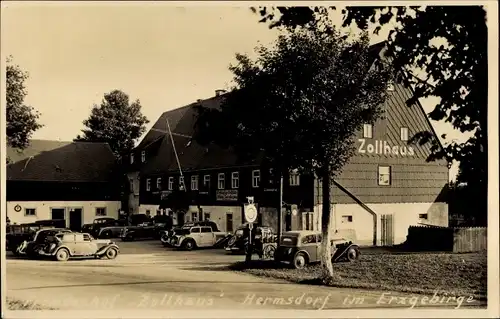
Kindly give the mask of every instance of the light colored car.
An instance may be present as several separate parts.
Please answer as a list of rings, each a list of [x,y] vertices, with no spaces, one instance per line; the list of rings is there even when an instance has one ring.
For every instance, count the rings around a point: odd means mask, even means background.
[[[215,245],[219,240],[227,236],[227,233],[218,231],[213,231],[212,227],[208,226],[194,226],[190,227],[184,227],[180,229],[176,235],[174,235],[170,243],[175,247],[190,250],[201,247],[211,247]]]
[[[50,256],[59,261],[65,261],[70,258],[79,257],[89,257],[100,258],[105,257],[109,259],[113,259],[116,258],[119,252],[119,247],[112,241],[105,239],[94,239],[89,233],[58,233],[48,238],[44,246],[40,251],[40,255]]]

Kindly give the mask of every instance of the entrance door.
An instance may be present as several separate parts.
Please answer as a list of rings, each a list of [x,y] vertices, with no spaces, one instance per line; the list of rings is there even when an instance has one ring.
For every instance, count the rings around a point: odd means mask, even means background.
[[[71,208],[69,212],[69,228],[73,231],[79,231],[81,230],[82,222],[82,209],[80,208]]]
[[[227,213],[226,216],[226,232],[232,232],[233,230],[233,214],[231,213]]]
[[[53,220],[64,219],[65,219],[65,209],[63,208],[52,208],[51,211],[51,216]]]
[[[393,215],[391,214],[385,214],[381,216],[381,245],[384,246],[390,246],[394,245],[394,228]]]
[[[184,224],[184,220],[185,216],[184,212],[178,212],[177,215],[177,222],[178,226],[183,226]]]

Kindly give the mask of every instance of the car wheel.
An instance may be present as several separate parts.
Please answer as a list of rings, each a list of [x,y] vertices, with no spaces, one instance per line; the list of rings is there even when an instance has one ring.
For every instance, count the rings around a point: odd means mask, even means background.
[[[302,253],[298,253],[294,258],[293,263],[294,268],[297,269],[303,269],[307,264],[307,259],[306,255]]]
[[[104,238],[108,239],[111,238],[112,238],[112,233],[111,231],[107,231],[103,234]]]
[[[195,245],[194,241],[192,240],[187,240],[184,244],[184,249],[189,250],[190,250],[194,249]]]
[[[236,241],[236,237],[234,236],[230,238],[227,244],[227,246],[231,247]]]
[[[105,254],[108,259],[115,259],[117,257],[118,253],[117,249],[115,248],[109,248],[106,252],[106,254]]]
[[[67,261],[69,258],[70,257],[68,249],[62,248],[56,252],[56,260],[59,261]]]
[[[354,248],[355,247],[350,247],[346,253],[347,259],[350,262],[352,262],[358,259],[359,255],[359,253],[358,249]]]

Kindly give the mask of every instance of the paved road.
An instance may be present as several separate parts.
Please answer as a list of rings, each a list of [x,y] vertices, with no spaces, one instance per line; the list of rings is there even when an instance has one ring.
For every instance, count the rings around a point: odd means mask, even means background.
[[[354,290],[292,284],[283,281],[260,278],[246,274],[227,271],[221,268],[229,263],[239,260],[243,260],[243,256],[228,255],[222,250],[202,250],[187,252],[163,248],[158,242],[147,241],[143,242],[120,243],[122,253],[116,260],[77,260],[60,263],[52,261],[37,261],[7,258],[7,297],[36,302],[41,305],[58,309],[87,310],[120,309],[180,309],[184,310],[201,309],[331,309],[361,307],[411,307],[410,299],[406,299],[405,304],[401,304],[401,299],[394,299],[388,305],[390,296],[412,296],[386,292],[385,298],[381,299],[382,292]]]

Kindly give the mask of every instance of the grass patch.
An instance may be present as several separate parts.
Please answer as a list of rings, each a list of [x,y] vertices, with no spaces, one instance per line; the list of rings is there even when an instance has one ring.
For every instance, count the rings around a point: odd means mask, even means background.
[[[8,309],[11,310],[55,310],[54,308],[46,307],[39,305],[32,301],[25,301],[11,298],[7,297],[6,300]]]
[[[445,253],[406,254],[402,253],[392,254],[374,254],[362,255],[358,261],[351,263],[333,263],[334,272],[338,275],[335,281],[326,283],[330,286],[335,287],[386,290],[413,293],[432,294],[437,290],[439,294],[446,292],[450,296],[472,296],[476,299],[486,300],[487,291],[487,261],[486,252],[480,253],[457,254]],[[241,262],[231,265],[230,269],[255,275],[285,280],[296,283],[309,284],[323,284],[320,279],[321,271],[320,265],[312,265],[301,270],[291,269],[285,264],[277,264],[272,261],[264,261],[256,260],[248,264]]]

